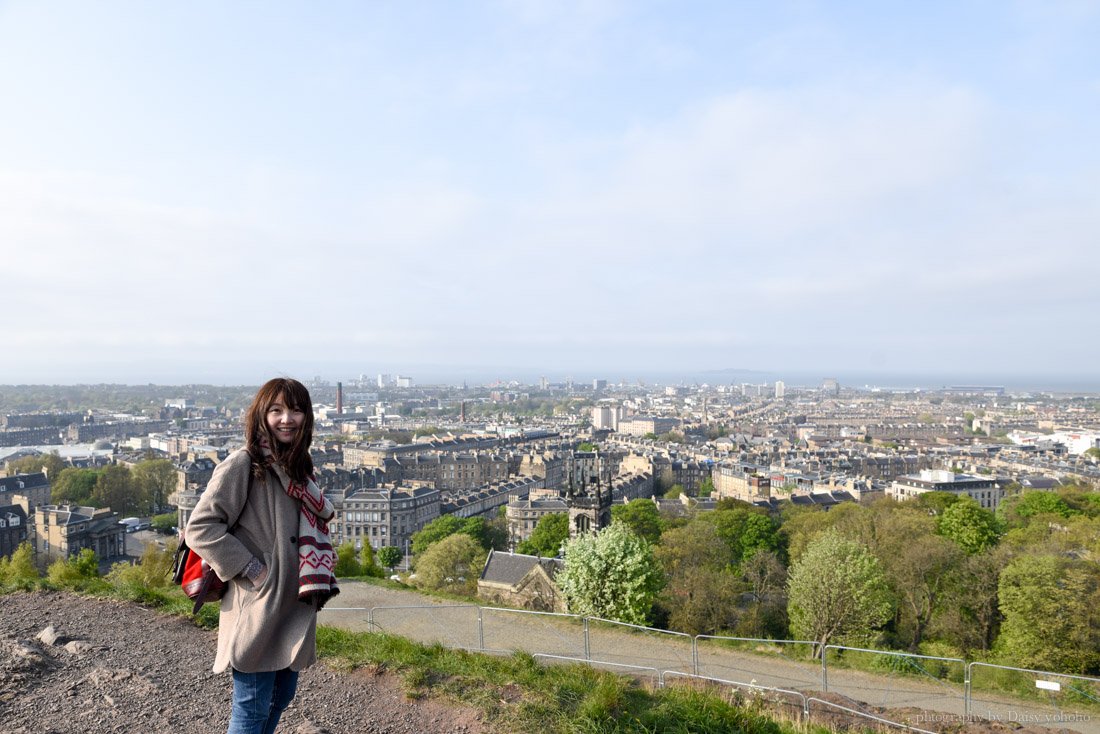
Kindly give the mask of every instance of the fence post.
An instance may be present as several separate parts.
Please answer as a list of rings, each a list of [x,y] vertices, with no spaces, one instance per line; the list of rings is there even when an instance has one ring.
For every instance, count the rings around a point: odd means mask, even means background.
[[[821,667],[822,689],[823,693],[828,691],[827,672],[827,645],[820,645],[821,663]]]
[[[374,626],[374,609],[372,608],[368,610],[368,632],[372,633],[375,631]]]
[[[589,629],[589,617],[584,617],[584,644],[585,660],[591,660]]]
[[[967,663],[964,669],[964,714],[969,718],[972,708],[972,663]]]
[[[700,667],[699,663],[698,642],[698,635],[692,637],[692,651],[693,673],[695,675],[699,675]]]
[[[482,614],[483,608],[479,606],[478,609],[478,629],[479,651],[484,651],[485,648],[484,643],[484,635],[483,618]]]

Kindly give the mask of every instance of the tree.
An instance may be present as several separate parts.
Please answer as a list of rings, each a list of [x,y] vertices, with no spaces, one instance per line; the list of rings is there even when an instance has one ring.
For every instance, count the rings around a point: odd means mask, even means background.
[[[528,555],[534,555],[551,558],[556,557],[560,554],[562,546],[569,536],[569,522],[567,513],[551,513],[540,518],[530,537],[517,546],[516,552]]]
[[[434,543],[456,533],[462,533],[474,538],[485,550],[496,549],[503,549],[507,547],[507,532],[480,517],[463,518],[453,515],[443,515],[428,524],[412,536],[412,553],[418,556]]]
[[[335,548],[336,562],[332,573],[338,577],[349,577],[362,575],[362,570],[354,545],[350,542],[346,542]]]
[[[92,494],[99,476],[99,472],[92,469],[83,469],[70,467],[61,471],[56,480],[53,481],[51,488],[51,503],[58,505],[66,504],[73,505],[86,505],[92,501]]]
[[[384,546],[378,550],[378,561],[392,573],[393,569],[401,562],[403,555],[400,549],[394,546]]]
[[[427,524],[419,531],[412,535],[412,544],[411,548],[414,555],[419,555],[434,543],[439,541],[455,533],[460,532],[463,526],[463,520],[456,515],[443,515]]]
[[[98,507],[107,507],[124,515],[138,513],[147,508],[146,503],[142,501],[139,491],[132,479],[131,472],[127,467],[120,465],[110,465],[103,468],[99,474],[91,497]]]
[[[161,513],[167,506],[167,498],[177,488],[179,476],[173,463],[165,459],[154,459],[140,462],[133,467],[132,474],[133,480],[142,494],[149,504],[149,508],[152,513]]]
[[[767,636],[782,637],[786,631],[786,584],[787,570],[778,555],[771,551],[764,550],[755,553],[744,560],[740,566],[741,580],[752,603],[750,609],[742,618],[739,629],[745,635],[758,638]]]
[[[1028,524],[1030,519],[1038,515],[1056,515],[1066,519],[1076,513],[1060,496],[1052,492],[1032,490],[1005,498],[999,505],[997,510],[998,516],[1007,527],[1018,527]]]
[[[727,544],[730,553],[729,564],[735,565],[759,550],[777,551],[781,545],[777,524],[762,510],[749,506],[730,510],[716,510],[700,517],[698,521],[713,524],[719,535]]]
[[[154,531],[163,534],[171,534],[175,530],[178,519],[176,513],[163,513],[153,517],[151,521],[151,526]]]
[[[975,500],[966,496],[946,507],[938,520],[936,532],[952,541],[969,554],[979,553],[993,546],[1001,535],[999,525],[993,513],[981,507]]]
[[[65,558],[59,558],[52,563],[47,570],[47,577],[51,583],[59,586],[78,587],[88,580],[98,578],[98,561],[93,550],[89,548],[84,548],[78,554]]]
[[[376,564],[374,549],[369,543],[364,543],[359,553],[360,573],[367,576],[379,578],[383,576],[382,569]]]
[[[732,629],[738,619],[736,578],[729,570],[731,554],[729,548],[713,524],[696,520],[682,527],[667,530],[660,538],[661,542],[654,549],[654,555],[665,572],[666,584],[660,599],[660,606],[667,611],[669,627],[691,634],[713,633],[721,629]]]
[[[595,444],[588,442],[581,442],[577,447],[577,452],[591,452],[596,450]]]
[[[822,653],[824,646],[833,642],[860,643],[869,641],[874,635],[874,631],[886,622],[892,614],[892,602],[888,585],[880,564],[873,554],[861,543],[844,538],[834,529],[828,529],[810,542],[801,557],[790,570],[788,585],[788,610],[792,632],[797,639],[808,639],[819,643],[818,655]]]
[[[1100,622],[1098,582],[1100,569],[1096,563],[1049,555],[1023,555],[1014,559],[1001,573],[999,585],[1000,607],[1005,619],[995,648],[1006,659],[1021,667],[1082,674],[1096,671],[1100,663]]]
[[[9,558],[0,558],[0,583],[13,584],[24,584],[29,581],[38,579],[40,575],[34,561],[34,553],[30,542],[24,542],[18,546]]]
[[[648,499],[635,499],[624,505],[613,505],[611,512],[613,521],[625,523],[633,532],[651,543],[656,543],[660,537],[662,530],[662,525],[659,511],[655,503]]]
[[[952,541],[934,533],[934,519],[928,515],[898,508],[882,521],[883,531],[879,545],[879,556],[898,601],[897,627],[900,638],[906,637],[910,651],[917,651],[930,621],[942,606],[945,591],[950,581],[951,573],[963,560],[963,551]]]
[[[678,499],[684,492],[684,487],[680,484],[674,482],[664,493],[664,498],[669,499]]]
[[[22,457],[8,463],[8,475],[45,472],[50,480],[56,480],[64,469],[71,468],[57,453],[45,453]]]
[[[564,567],[555,578],[571,613],[600,617],[635,624],[643,624],[661,587],[661,574],[650,544],[632,532],[624,524],[616,523],[596,534],[585,534],[568,541],[564,550]]]
[[[697,495],[700,497],[709,497],[715,490],[715,486],[711,477],[705,477],[699,484],[697,491]]]
[[[416,560],[416,584],[425,588],[437,590],[445,590],[455,593],[475,594],[477,586],[477,580],[486,557],[486,550],[467,534],[456,533],[433,544]]]

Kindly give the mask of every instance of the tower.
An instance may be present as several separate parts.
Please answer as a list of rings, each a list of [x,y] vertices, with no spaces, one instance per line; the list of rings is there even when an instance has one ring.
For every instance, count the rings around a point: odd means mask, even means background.
[[[585,452],[572,451],[567,462],[566,504],[568,508],[569,522],[569,532],[571,538],[587,533],[595,533],[611,524],[612,492],[610,478],[605,473],[602,460],[597,451]]]
[[[336,412],[339,416],[343,414],[343,395],[342,382],[337,382],[336,395]]]

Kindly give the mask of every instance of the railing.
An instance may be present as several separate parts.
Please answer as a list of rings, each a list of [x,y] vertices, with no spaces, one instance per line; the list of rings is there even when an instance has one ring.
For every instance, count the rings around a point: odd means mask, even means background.
[[[921,733],[925,730],[808,696],[815,690],[838,692],[879,707],[917,707],[943,714],[926,720],[967,721],[986,720],[1055,725],[1100,734],[1093,720],[1100,709],[1100,678],[1008,667],[947,657],[831,645],[820,648],[820,663],[814,660],[819,644],[810,641],[745,638],[687,634],[581,615],[465,605],[433,604],[363,608],[326,607],[322,615],[367,611],[367,630],[382,631],[426,642],[440,642],[449,647],[491,653],[528,652],[538,659],[578,662],[658,675],[662,686],[667,675],[694,678],[719,684],[799,696],[806,706],[811,702],[880,723]],[[1029,675],[1034,689],[1024,695],[992,694],[980,700],[984,710],[975,714],[975,675],[985,670]],[[830,658],[860,656],[881,657],[888,685],[873,686],[864,675],[845,674],[843,667],[831,672]],[[721,643],[754,646],[751,651],[739,650]],[[712,675],[720,671],[736,672],[735,676]],[[733,678],[748,678],[751,682],[739,682]]]

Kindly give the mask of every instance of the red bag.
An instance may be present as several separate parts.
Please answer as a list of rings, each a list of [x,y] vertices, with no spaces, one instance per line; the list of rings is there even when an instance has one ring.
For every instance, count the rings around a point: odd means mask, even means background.
[[[226,582],[220,579],[211,567],[196,553],[188,547],[182,530],[181,529],[179,544],[174,558],[172,571],[173,582],[181,586],[185,594],[194,601],[193,614],[197,614],[199,610],[205,603],[220,600],[224,595],[226,588]],[[250,470],[246,493],[246,506],[250,495],[253,478]],[[239,522],[235,522],[228,532],[232,533],[237,527]]]
[[[221,599],[225,592],[225,582],[221,580],[210,566],[196,553],[189,549],[181,532],[180,541],[173,563],[173,581],[181,586],[185,594],[194,601],[193,613],[197,614],[204,603]]]

